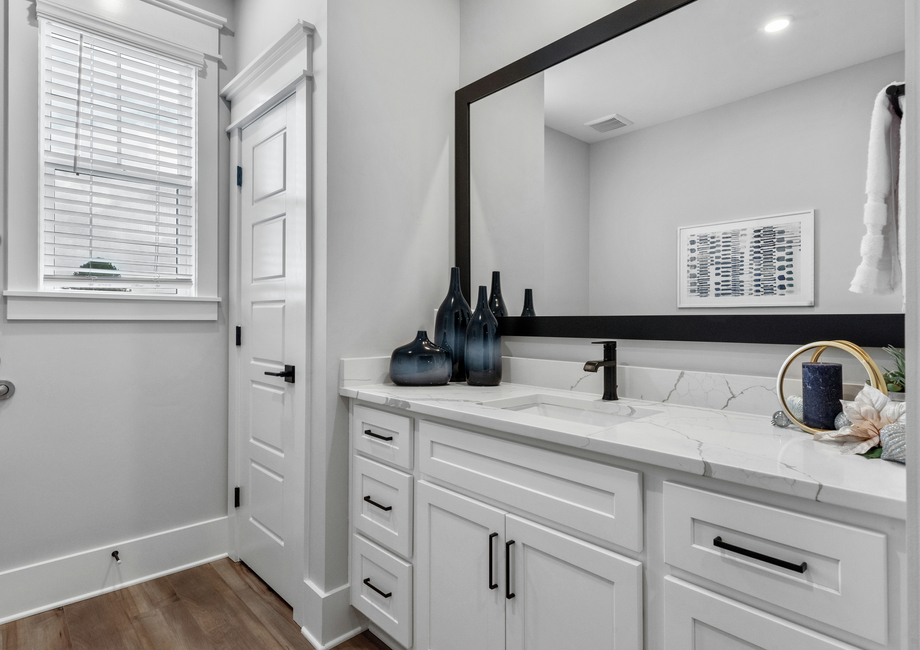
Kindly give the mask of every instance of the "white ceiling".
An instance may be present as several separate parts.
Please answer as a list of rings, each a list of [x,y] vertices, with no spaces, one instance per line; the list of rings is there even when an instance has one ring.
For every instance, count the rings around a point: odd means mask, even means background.
[[[904,0],[699,0],[686,7],[545,71],[545,124],[588,143],[595,142],[698,112],[903,50],[904,46]],[[604,134],[583,125],[587,122],[615,113],[624,116],[635,124]],[[791,25],[781,32],[767,33],[762,28],[771,18],[785,15],[793,18]]]

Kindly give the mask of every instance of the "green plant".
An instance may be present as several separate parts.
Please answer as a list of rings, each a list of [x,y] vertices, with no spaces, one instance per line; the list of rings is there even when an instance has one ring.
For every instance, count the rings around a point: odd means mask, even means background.
[[[889,391],[898,392],[903,392],[906,386],[905,369],[905,354],[904,349],[894,347],[890,345],[882,349],[892,357],[895,362],[895,370],[891,370],[884,368],[885,372],[883,376]]]
[[[90,269],[90,271],[80,271],[74,272],[73,276],[98,276],[99,274],[92,272],[92,270],[117,271],[117,268],[112,263],[101,261],[91,260],[81,265],[80,268],[86,269]],[[120,274],[105,274],[105,277],[120,277]]]

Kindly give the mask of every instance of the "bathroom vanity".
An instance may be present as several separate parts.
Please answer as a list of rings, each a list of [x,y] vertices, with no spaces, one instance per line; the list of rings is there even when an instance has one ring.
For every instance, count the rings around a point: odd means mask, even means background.
[[[835,446],[818,443],[799,431],[772,427],[768,417],[627,399],[605,403],[596,395],[510,384],[480,389],[461,384],[430,388],[408,388],[382,384],[349,386],[347,381],[339,393],[350,400],[351,603],[369,618],[371,629],[395,648],[484,650],[553,648],[707,650],[734,648],[794,649],[899,648],[906,642],[905,573],[905,467],[893,463],[839,455]]]

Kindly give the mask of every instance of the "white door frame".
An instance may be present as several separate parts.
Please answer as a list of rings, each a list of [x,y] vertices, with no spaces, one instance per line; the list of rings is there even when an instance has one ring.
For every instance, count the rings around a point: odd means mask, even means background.
[[[312,57],[314,26],[300,20],[292,29],[233,78],[222,90],[221,97],[231,103],[229,128],[231,184],[229,231],[229,333],[228,502],[228,555],[235,561],[239,561],[239,529],[234,500],[234,488],[240,484],[242,457],[239,443],[240,427],[239,415],[240,399],[241,356],[235,342],[235,327],[241,323],[240,242],[241,196],[236,182],[241,156],[241,131],[284,100],[293,97],[296,104],[296,130],[304,134],[289,145],[299,147],[295,157],[298,163],[292,174],[293,179],[304,179],[308,199],[291,211],[290,217],[306,219],[308,241],[304,242],[309,259],[316,259],[313,237],[312,190],[313,171],[312,166]],[[305,526],[306,506],[309,502],[309,483],[307,456],[309,427],[312,396],[309,391],[306,395],[306,412],[299,418],[304,430],[295,432],[294,458],[304,472],[295,478],[298,519],[292,527],[297,534],[291,539],[301,575],[301,589],[296,602],[291,602],[295,620],[302,625],[305,618]],[[309,375],[314,357],[313,324],[326,316],[316,309],[312,288],[312,276],[304,281],[308,314],[306,330],[302,334],[305,340],[307,367],[297,373],[306,379]]]

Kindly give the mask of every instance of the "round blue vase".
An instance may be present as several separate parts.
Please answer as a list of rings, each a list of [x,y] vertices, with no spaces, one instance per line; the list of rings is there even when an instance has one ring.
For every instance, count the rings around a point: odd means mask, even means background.
[[[451,269],[449,290],[447,295],[438,309],[435,322],[435,343],[450,352],[452,364],[452,381],[465,381],[466,377],[465,358],[465,348],[466,330],[471,317],[471,309],[462,293],[460,281],[460,270],[458,266]]]
[[[425,386],[444,385],[449,382],[452,374],[452,365],[450,353],[429,340],[426,331],[418,331],[416,339],[409,343],[394,350],[391,356],[389,375],[394,384],[406,386]]]
[[[480,286],[476,309],[472,316],[466,332],[466,351],[465,358],[467,384],[477,386],[495,386],[500,384],[502,374],[501,339],[498,329],[498,323],[490,308],[485,286]]]

